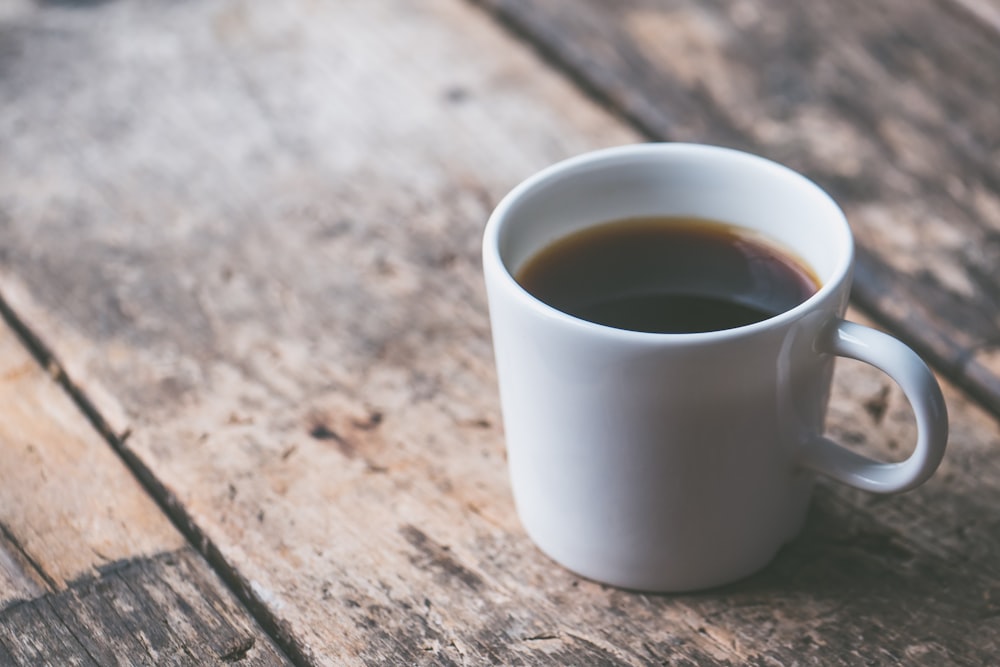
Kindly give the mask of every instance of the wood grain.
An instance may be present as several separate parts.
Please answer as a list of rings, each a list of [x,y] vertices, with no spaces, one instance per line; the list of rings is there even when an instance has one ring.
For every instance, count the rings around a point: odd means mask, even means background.
[[[309,664],[975,664],[991,660],[1000,648],[1000,564],[998,427],[993,419],[952,388],[946,391],[954,426],[948,458],[927,486],[901,497],[877,498],[822,482],[806,532],[764,572],[734,587],[692,595],[650,596],[610,589],[572,576],[543,557],[523,534],[510,501],[479,257],[479,239],[488,210],[509,187],[541,166],[584,150],[639,138],[481,12],[460,2],[224,2],[27,5],[0,27],[3,84],[19,104],[0,107],[0,138],[10,159],[0,162],[0,292],[24,324],[38,335],[120,438],[123,452],[155,477],[164,503],[228,569],[227,574]],[[883,377],[856,364],[843,364],[829,421],[832,434],[875,456],[903,457],[915,432],[904,398]],[[724,131],[724,119],[706,118],[708,126]]]
[[[4,412],[0,424],[0,443],[3,449],[3,464],[0,468],[0,551],[10,585],[0,589],[0,606],[13,599],[63,589],[70,580],[95,574],[102,565],[130,558],[137,558],[177,549],[184,543],[182,538],[61,389],[22,345],[10,329],[0,320],[0,404]]]
[[[0,455],[0,664],[24,665],[119,664],[283,664],[284,660],[247,611],[238,604],[219,579],[185,541],[61,388],[29,353],[6,324],[0,320]]]
[[[257,666],[287,664],[247,618],[244,610],[220,588],[216,576],[189,546],[176,551],[102,567],[99,574],[75,580],[59,592],[14,604],[0,611],[0,664],[29,666],[100,665],[235,665]]]
[[[861,246],[854,296],[878,320],[901,334],[945,373],[1000,415],[1000,376],[988,356],[1000,343],[1000,116],[989,111],[1000,99],[1000,42],[994,29],[982,29],[997,8],[990,2],[961,2],[967,11],[949,11],[949,3],[912,3],[905,0],[796,2],[787,0],[746,0],[739,2],[703,2],[692,0],[569,1],[480,0],[488,8],[609,107],[623,114],[649,138],[729,144],[768,156],[801,170],[833,194],[845,209]]]

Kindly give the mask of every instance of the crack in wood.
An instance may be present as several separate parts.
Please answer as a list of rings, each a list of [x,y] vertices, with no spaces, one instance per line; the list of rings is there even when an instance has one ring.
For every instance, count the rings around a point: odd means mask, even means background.
[[[21,543],[19,539],[9,529],[1,520],[0,522],[0,534],[10,545],[15,551],[20,560],[30,568],[30,574],[34,574],[37,578],[44,582],[51,592],[60,589],[59,582],[48,573],[42,566]]]
[[[94,665],[100,665],[101,663],[97,656],[93,655],[79,635],[77,630],[73,628],[71,623],[67,623],[66,619],[61,615],[55,605],[53,605],[51,597],[47,596],[42,599],[53,615],[62,625],[86,657],[92,661]]]
[[[23,665],[46,664],[122,664],[122,659],[139,664],[208,664],[213,663],[286,664],[274,645],[260,642],[251,632],[252,622],[237,601],[223,596],[225,590],[217,577],[189,545],[153,556],[122,559],[109,571],[81,576],[68,583],[65,589],[0,610],[0,664]]]
[[[450,547],[440,544],[429,537],[422,531],[413,525],[407,524],[400,528],[400,533],[419,553],[421,557],[412,559],[415,565],[423,567],[432,567],[442,572],[450,578],[456,579],[474,591],[482,588],[484,584],[483,578],[458,562],[450,553]]]
[[[290,662],[297,667],[306,667],[316,662],[307,649],[300,645],[287,628],[253,592],[249,583],[223,555],[217,546],[200,527],[172,491],[165,486],[136,454],[128,448],[83,390],[70,378],[64,367],[48,345],[10,306],[6,299],[0,293],[0,318],[7,323],[36,360],[67,393],[89,422],[118,456],[150,497],[171,522],[209,565]],[[35,563],[23,549],[19,549],[41,578],[53,590],[58,589],[57,583]],[[3,534],[18,549],[18,541],[5,528]]]

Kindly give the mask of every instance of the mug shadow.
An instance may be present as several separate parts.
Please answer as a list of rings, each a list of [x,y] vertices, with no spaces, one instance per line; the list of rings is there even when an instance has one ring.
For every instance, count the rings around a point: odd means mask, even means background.
[[[980,496],[956,493],[940,486],[918,500],[902,497],[860,500],[849,491],[823,486],[818,487],[802,534],[784,547],[764,570],[739,582],[707,591],[665,597],[688,606],[719,624],[745,629],[754,609],[759,623],[768,623],[787,643],[805,639],[815,645],[843,646],[869,640],[896,657],[911,655],[918,648],[936,653],[945,647],[966,659],[995,657],[1000,646],[1000,529],[1000,491],[992,489]]]

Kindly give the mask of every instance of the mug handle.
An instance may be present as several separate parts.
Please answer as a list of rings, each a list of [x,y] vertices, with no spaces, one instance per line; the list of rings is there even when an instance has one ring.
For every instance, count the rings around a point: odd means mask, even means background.
[[[896,463],[880,462],[858,454],[823,436],[809,442],[801,450],[800,465],[851,486],[877,493],[889,494],[910,490],[926,481],[937,468],[944,454],[948,432],[947,410],[940,387],[926,364],[906,345],[885,333],[851,322],[840,320],[826,339],[818,345],[819,351],[859,360],[882,370],[900,386],[915,412],[917,427],[917,441],[915,449],[906,460]]]

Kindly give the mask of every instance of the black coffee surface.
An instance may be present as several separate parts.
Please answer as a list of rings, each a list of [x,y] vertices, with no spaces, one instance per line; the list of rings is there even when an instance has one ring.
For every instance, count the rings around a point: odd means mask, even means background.
[[[518,272],[515,279],[528,291],[547,304],[576,317],[620,329],[660,333],[692,333],[729,329],[759,322],[797,306],[817,291],[818,281],[804,262],[764,238],[723,223],[693,218],[659,217],[627,219],[601,224],[564,237],[538,252]]]

